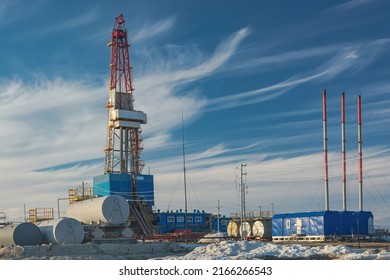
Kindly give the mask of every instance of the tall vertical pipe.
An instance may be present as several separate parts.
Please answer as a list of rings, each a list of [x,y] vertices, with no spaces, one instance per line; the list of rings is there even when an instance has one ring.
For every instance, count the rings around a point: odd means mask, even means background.
[[[325,198],[325,211],[329,211],[329,202],[328,177],[328,164],[327,143],[327,123],[326,102],[326,90],[323,90],[323,94],[322,98],[323,104],[323,133],[324,153],[324,178]]]
[[[362,169],[363,171],[362,162],[362,139],[361,134],[362,136],[362,131],[361,124],[362,126],[361,115],[361,97],[359,94],[358,99],[358,153],[359,173],[358,177],[359,183],[359,211],[363,211],[363,174]]]
[[[123,127],[120,127],[120,132],[119,130],[120,136],[119,135],[120,140],[120,144],[119,142],[120,148],[120,173],[125,173],[124,167],[124,163],[123,150],[124,142]]]
[[[342,92],[341,97],[341,116],[342,136],[342,189],[343,207],[343,211],[347,211],[346,200],[346,159],[345,142],[346,144],[345,135],[345,94],[346,93]]]

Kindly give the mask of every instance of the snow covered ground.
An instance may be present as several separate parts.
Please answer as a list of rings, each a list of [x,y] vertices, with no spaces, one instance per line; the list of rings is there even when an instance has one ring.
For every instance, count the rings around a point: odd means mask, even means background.
[[[318,246],[305,246],[297,244],[281,245],[269,242],[243,241],[236,242],[226,241],[221,242],[197,247],[189,253],[182,256],[168,256],[160,259],[204,260],[242,260],[265,259],[280,259],[284,260],[289,259],[315,259],[319,260],[332,259],[354,260],[359,259],[372,260],[377,259],[386,260],[390,260],[390,247],[378,249],[354,249],[344,245],[340,245],[334,246],[330,245]]]
[[[216,243],[206,244],[183,244],[160,242],[141,242],[137,244],[99,244],[61,245],[52,246],[52,245],[31,246],[21,247],[20,246],[0,248],[0,259],[27,260],[144,260],[148,259],[161,260],[250,260],[257,259],[272,260],[277,259],[288,260],[292,259],[297,260],[308,260],[312,259],[321,260],[337,259],[342,260],[390,260],[390,245],[379,248],[362,249],[354,248],[344,245],[326,245],[306,246],[298,244],[280,244],[269,242],[245,241],[221,241]]]
[[[95,244],[91,243],[74,245],[51,245],[29,246],[23,247],[19,246],[0,248],[0,259],[27,260],[142,260],[170,255],[186,254],[190,250],[175,243],[165,243],[160,242],[156,243],[141,242],[136,244],[110,244]]]

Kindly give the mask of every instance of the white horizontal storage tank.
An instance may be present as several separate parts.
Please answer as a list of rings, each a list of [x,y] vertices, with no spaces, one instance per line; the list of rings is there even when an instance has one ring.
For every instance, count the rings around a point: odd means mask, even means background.
[[[248,222],[244,221],[242,224],[242,229],[240,224],[239,231],[240,235],[245,238],[246,237],[251,235],[251,226]]]
[[[263,239],[271,239],[272,235],[272,224],[271,220],[257,220],[259,221],[255,221],[252,226],[252,232],[253,236]]]
[[[0,228],[0,245],[5,246],[9,246],[20,245],[18,246],[40,245],[42,240],[42,236],[41,232],[38,227],[32,223],[25,222],[18,224],[15,223],[7,224]]]
[[[130,208],[128,203],[124,197],[117,195],[111,195],[84,200],[70,204],[67,210],[67,218],[73,218],[85,224],[101,223],[105,223],[113,225],[119,225],[125,223],[128,218],[130,212]]]
[[[230,221],[227,226],[227,235],[230,236],[237,237],[239,235],[238,228],[239,228],[237,222],[233,221]]]
[[[84,232],[84,228],[80,222],[75,219],[71,218],[62,218],[64,219],[42,221],[37,224],[42,233],[44,243],[59,244],[63,245],[70,244],[80,244],[83,242],[85,233]]]

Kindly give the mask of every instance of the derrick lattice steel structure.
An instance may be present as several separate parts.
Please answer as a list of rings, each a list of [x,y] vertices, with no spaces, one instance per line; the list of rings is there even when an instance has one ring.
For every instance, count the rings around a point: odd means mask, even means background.
[[[142,136],[141,125],[147,123],[147,117],[144,112],[136,110],[134,104],[132,73],[129,50],[130,45],[127,38],[127,33],[124,20],[123,15],[119,15],[115,19],[114,27],[112,31],[112,38],[108,45],[111,49],[110,64],[110,70],[109,99],[106,105],[108,112],[107,139],[105,150],[105,160],[104,175],[94,177],[94,195],[99,196],[118,194],[125,197],[130,206],[130,213],[128,219],[136,234],[150,235],[152,232],[152,225],[153,217],[150,216],[151,208],[154,204],[154,195],[153,176],[142,174],[144,164],[140,157],[143,148],[142,143]]]
[[[114,27],[112,33],[112,40],[107,45],[111,47],[110,70],[110,83],[109,88],[110,90],[109,99],[106,105],[108,109],[107,143],[105,149],[105,165],[104,174],[108,173],[131,174],[133,178],[142,172],[144,164],[140,158],[140,154],[142,150],[141,124],[146,124],[147,118],[145,113],[134,110],[134,100],[133,93],[134,89],[132,79],[129,49],[130,44],[127,39],[127,33],[123,16],[116,17]],[[133,179],[133,190],[135,193],[135,179]]]

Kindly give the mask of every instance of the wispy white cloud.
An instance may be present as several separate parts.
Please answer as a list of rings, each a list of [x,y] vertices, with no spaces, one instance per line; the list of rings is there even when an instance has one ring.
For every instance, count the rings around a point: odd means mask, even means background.
[[[200,95],[197,90],[183,92],[182,87],[200,79],[211,76],[234,55],[237,50],[238,46],[249,33],[249,28],[244,28],[231,36],[220,44],[213,55],[207,60],[200,61],[192,67],[183,69],[183,63],[176,64],[172,64],[167,69],[167,65],[162,66],[163,71],[157,71],[151,74],[145,75],[137,78],[137,88],[135,97],[141,109],[148,113],[149,125],[144,129],[145,135],[159,140],[163,139],[157,135],[163,134],[165,140],[168,140],[166,132],[178,127],[180,123],[182,110],[184,113],[184,119],[185,123],[190,123],[201,116],[206,103],[206,99]],[[159,104],[158,110],[155,109],[155,104]],[[194,61],[189,56],[191,65]],[[157,145],[151,144],[152,147]]]
[[[76,17],[72,18],[57,25],[55,29],[58,31],[63,30],[70,29],[78,27],[89,24],[96,20],[97,19],[99,14],[97,10],[95,9],[91,9],[87,12],[82,14]]]
[[[217,48],[214,54],[208,59],[190,68],[170,69],[167,71],[169,69],[162,69],[163,71],[152,74],[146,77],[148,81],[153,80],[154,85],[157,86],[164,84],[172,83],[176,85],[187,83],[197,80],[211,74],[224,64],[235,54],[240,43],[249,35],[250,31],[249,27],[240,30],[232,35],[227,39],[222,42]],[[139,83],[146,82],[144,77],[139,77]]]
[[[47,27],[43,28],[42,27],[38,30],[33,31],[29,32],[29,35],[37,36],[40,35],[47,35],[55,32],[59,32],[59,31],[63,32],[67,30],[73,29],[84,26],[90,24],[95,21],[98,17],[99,13],[97,9],[89,9],[88,11],[84,12],[80,12],[80,14],[74,17],[58,23],[54,23],[51,25]]]
[[[377,2],[377,0],[349,0],[330,9],[330,11],[339,12],[339,13],[343,12],[347,12],[364,6],[372,4],[375,2]]]
[[[305,74],[297,74],[286,80],[270,86],[258,89],[212,99],[207,102],[208,110],[219,110],[261,102],[268,101],[278,97],[295,87],[302,84],[314,81],[324,81],[329,80],[347,70],[362,70],[375,60],[378,56],[390,47],[390,42],[387,38],[363,44],[355,45],[346,47],[336,53],[332,58],[316,69]],[[262,95],[261,98],[257,96]]]
[[[134,42],[145,40],[156,36],[162,33],[169,31],[175,25],[176,21],[176,17],[172,16],[164,19],[162,19],[152,24],[146,24],[139,30],[133,35],[131,37],[131,41]]]
[[[323,46],[291,51],[276,54],[257,58],[252,58],[247,61],[241,61],[236,65],[232,65],[231,67],[238,70],[245,70],[251,69],[253,72],[253,68],[260,69],[264,69],[261,71],[266,72],[279,68],[284,68],[291,65],[299,64],[302,60],[306,60],[314,58],[326,57],[330,55],[333,55],[346,46],[346,44],[337,44],[335,45]]]
[[[9,0],[5,0],[0,2],[0,27],[8,25],[12,19],[6,15],[9,14],[12,10],[13,6],[16,4],[15,1]]]
[[[96,104],[104,104],[104,93],[100,95],[96,92],[104,92],[104,87],[89,85],[79,81],[68,81],[57,79],[53,81],[43,79],[33,84],[24,84],[20,81],[14,80],[1,84],[2,90],[0,94],[1,98],[6,101],[0,104],[0,117],[7,121],[0,124],[2,130],[1,141],[6,148],[1,154],[13,157],[27,157],[19,162],[25,168],[33,169],[81,159],[90,158],[92,150],[88,146],[92,144],[96,149],[99,145],[94,136],[90,135],[89,128],[103,133],[104,129],[94,124],[98,117],[104,124],[105,118],[104,107]],[[39,158],[43,158],[39,162],[40,166],[31,166],[29,160],[35,161]],[[104,135],[100,142],[104,145]]]

